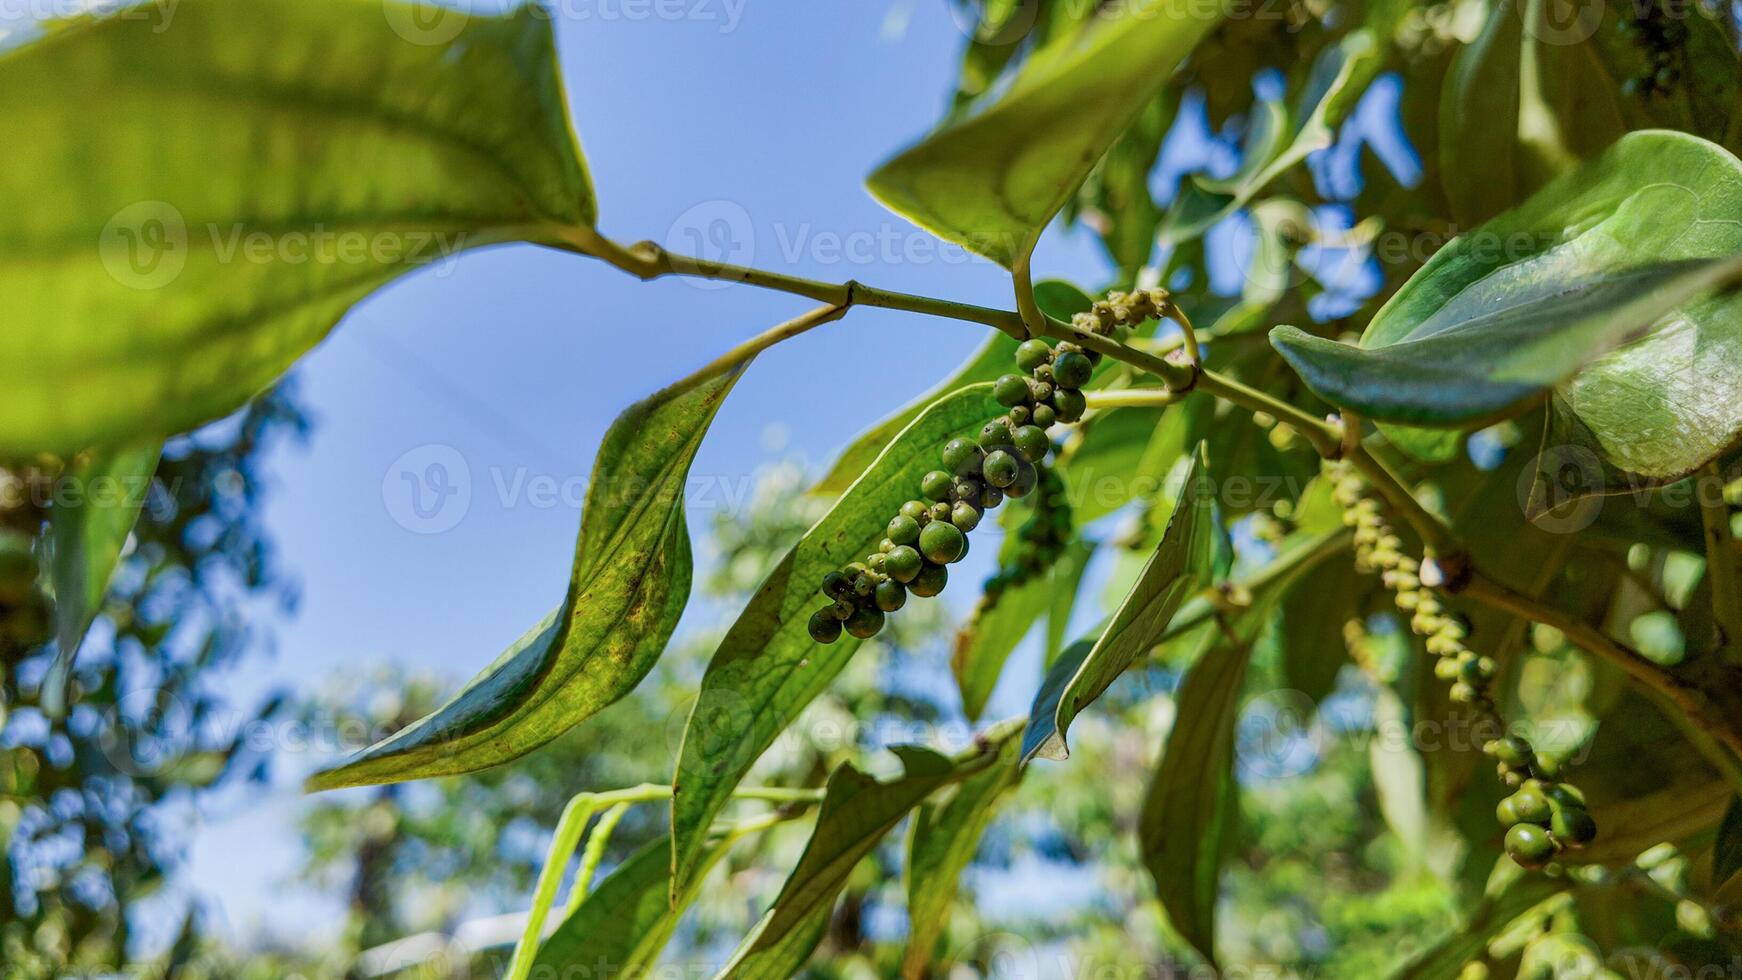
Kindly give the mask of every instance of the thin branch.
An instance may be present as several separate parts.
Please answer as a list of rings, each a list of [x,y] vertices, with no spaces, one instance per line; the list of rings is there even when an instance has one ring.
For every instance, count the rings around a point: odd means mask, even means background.
[[[626,801],[617,803],[601,815],[597,824],[588,836],[580,867],[575,876],[565,908],[565,918],[575,912],[586,897],[617,825],[633,804]]]
[[[1742,659],[1742,591],[1739,591],[1730,510],[1724,498],[1724,480],[1715,461],[1706,465],[1699,473],[1695,488],[1702,517],[1708,576],[1712,586],[1712,599],[1715,619],[1723,635],[1723,641],[1733,662]]]

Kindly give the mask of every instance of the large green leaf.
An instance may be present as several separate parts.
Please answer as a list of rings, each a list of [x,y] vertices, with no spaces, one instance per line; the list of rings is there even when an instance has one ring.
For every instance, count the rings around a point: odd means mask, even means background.
[[[1273,101],[1254,106],[1254,118],[1242,152],[1241,168],[1228,178],[1214,179],[1198,175],[1183,183],[1159,231],[1163,241],[1176,244],[1198,238],[1223,218],[1244,206],[1273,181],[1303,163],[1309,155],[1332,145],[1336,128],[1354,107],[1382,65],[1380,51],[1370,32],[1356,31],[1322,51],[1294,110],[1291,130],[1289,114]]]
[[[1138,835],[1143,859],[1156,884],[1161,901],[1175,930],[1208,961],[1214,962],[1214,918],[1221,864],[1237,827],[1234,726],[1251,651],[1249,642],[1214,646],[1188,670],[1175,695],[1176,715],[1139,816]]]
[[[690,881],[709,826],[745,773],[796,715],[841,672],[860,643],[848,635],[825,647],[809,637],[807,618],[825,602],[818,593],[823,575],[876,550],[890,517],[913,495],[923,474],[937,467],[939,449],[951,438],[975,432],[1003,409],[991,398],[989,383],[967,387],[934,403],[911,422],[774,569],[725,636],[707,669],[680,748],[673,795],[674,888]]]
[[[1719,146],[1682,134],[1653,131],[1629,135],[1591,164],[1555,181],[1524,204],[1441,249],[1376,315],[1356,348],[1283,326],[1272,331],[1272,342],[1317,394],[1376,420],[1439,427],[1468,428],[1524,410],[1606,353],[1632,340],[1639,342],[1614,354],[1615,367],[1594,366],[1565,390],[1611,411],[1578,411],[1602,439],[1632,445],[1641,423],[1652,423],[1651,440],[1673,433],[1688,459],[1731,442],[1742,423],[1742,403],[1712,395],[1742,382],[1742,295],[1701,296],[1742,273],[1742,164]],[[1628,412],[1615,404],[1624,389],[1637,406]],[[1645,357],[1653,359],[1659,374],[1642,379]]]
[[[642,976],[654,966],[685,911],[700,889],[702,879],[699,875],[674,906],[670,898],[670,839],[662,836],[637,850],[591,892],[540,946],[530,976],[563,976],[607,964],[619,976]],[[731,841],[725,838],[711,839],[703,859],[704,870],[724,855]]]
[[[403,271],[478,245],[539,236],[538,228],[591,224],[593,194],[567,118],[548,18],[528,8],[503,17],[453,13],[433,20],[397,0],[183,0],[167,24],[152,16],[87,15],[51,25],[42,37],[0,55],[0,91],[7,93],[0,128],[7,178],[0,188],[7,229],[0,237],[0,293],[7,297],[9,325],[0,335],[0,453],[71,452],[185,430],[238,408],[323,337],[352,304]]]
[[[1110,686],[1134,662],[1162,640],[1171,619],[1187,598],[1207,583],[1213,567],[1216,537],[1213,489],[1210,485],[1201,444],[1185,473],[1174,510],[1161,541],[1109,623],[1092,644],[1078,643],[1065,652],[1049,671],[1036,697],[1023,739],[1023,760],[1035,758],[1064,759],[1069,755],[1066,737],[1071,720]]]
[[[960,762],[914,745],[895,748],[905,767],[904,775],[882,783],[847,763],[832,772],[814,831],[801,858],[769,909],[718,976],[724,978],[763,978],[785,980],[796,975],[816,946],[851,871],[906,814],[937,789],[985,766],[989,759],[979,751]]]
[[[49,679],[43,685],[45,708],[56,715],[63,706],[64,682],[78,649],[101,604],[105,592],[148,493],[163,444],[155,441],[113,451],[93,451],[75,459],[60,484],[48,516],[53,547],[51,577],[54,586],[57,654]]]
[[[1071,41],[1049,46],[1032,57],[1012,84],[989,105],[954,120],[880,167],[867,181],[871,191],[885,205],[938,235],[1011,268],[1023,265],[1047,223],[1071,197],[1116,138],[1161,89],[1173,71],[1224,14],[1226,3],[1177,4],[1162,0],[1137,0],[1116,6]]]
[[[961,874],[975,856],[981,838],[996,814],[1001,801],[1021,780],[1019,737],[1024,725],[1021,719],[1003,723],[987,731],[981,741],[997,754],[989,766],[964,780],[945,795],[923,804],[911,826],[905,870],[908,905],[909,931],[902,967],[903,977],[924,977],[946,923]]]
[[[964,715],[971,719],[978,719],[996,686],[1006,660],[1047,609],[1047,602],[1054,589],[1050,568],[1033,574],[1020,585],[1005,590],[993,601],[982,600],[955,634],[950,664],[962,701]]]
[[[743,363],[724,372],[693,377],[629,408],[611,425],[595,460],[577,544],[573,573],[563,605],[520,639],[442,708],[361,753],[343,766],[312,776],[308,787],[317,790],[471,772],[512,760],[546,743],[630,692],[657,662],[689,597],[692,563],[683,496],[690,465],[719,406],[747,365]]]

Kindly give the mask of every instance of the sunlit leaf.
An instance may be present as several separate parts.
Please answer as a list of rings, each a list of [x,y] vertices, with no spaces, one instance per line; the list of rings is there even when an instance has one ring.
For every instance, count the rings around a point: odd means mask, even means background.
[[[941,237],[1012,268],[1025,263],[1040,234],[1119,135],[1161,89],[1171,73],[1224,14],[1224,3],[1178,4],[1157,0],[1139,0],[1114,7],[1078,36],[1038,52],[991,104],[954,120],[880,167],[868,180],[871,191],[888,207]]]
[[[311,777],[308,788],[318,790],[471,772],[509,761],[543,745],[630,692],[657,662],[689,597],[692,561],[683,497],[690,466],[718,408],[744,370],[743,364],[722,373],[692,378],[632,406],[612,424],[596,457],[583,513],[572,576],[563,605],[514,644],[442,708],[366,750],[344,765]]]
[[[1391,974],[1392,980],[1457,980],[1468,962],[1480,957],[1490,942],[1510,924],[1568,887],[1567,881],[1534,874],[1519,874],[1496,893],[1485,897],[1468,913],[1463,923],[1425,951],[1413,957]]]
[[[1200,445],[1185,473],[1174,511],[1162,540],[1106,628],[1092,644],[1077,643],[1054,663],[1037,695],[1023,740],[1023,759],[1068,757],[1066,737],[1071,720],[1110,686],[1121,673],[1162,639],[1172,617],[1189,596],[1206,584],[1212,571],[1216,538],[1213,495]]]
[[[824,575],[875,550],[890,517],[914,494],[923,475],[936,467],[940,449],[950,438],[975,432],[1003,410],[990,396],[991,384],[966,387],[934,403],[913,420],[770,574],[728,632],[710,662],[686,728],[674,779],[673,828],[677,888],[689,883],[708,828],[748,769],[797,714],[843,670],[861,642],[844,635],[833,645],[821,646],[810,638],[806,621],[825,602],[818,592]]]
[[[539,236],[539,229],[592,223],[593,194],[569,124],[548,19],[527,8],[502,17],[455,13],[434,19],[397,0],[186,0],[124,17],[101,11],[55,24],[40,38],[0,55],[0,87],[8,96],[0,127],[8,174],[0,193],[8,230],[0,240],[0,293],[7,297],[9,323],[0,338],[0,453],[71,452],[178,432],[226,414],[266,387],[329,331],[351,305],[402,272],[477,246]]]

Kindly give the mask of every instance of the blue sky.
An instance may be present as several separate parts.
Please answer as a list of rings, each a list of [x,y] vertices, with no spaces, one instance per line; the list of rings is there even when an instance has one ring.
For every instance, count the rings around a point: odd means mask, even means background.
[[[419,271],[364,301],[296,371],[317,425],[309,446],[276,454],[267,520],[303,596],[297,615],[277,624],[278,654],[233,679],[238,694],[282,686],[309,692],[368,665],[390,662],[463,681],[561,599],[579,520],[578,498],[598,442],[617,412],[748,336],[809,308],[809,301],[739,285],[705,289],[677,279],[645,284],[592,260],[528,247],[504,247]],[[934,124],[946,105],[963,37],[942,0],[778,4],[688,0],[685,4],[560,0],[556,29],[570,103],[598,191],[602,231],[625,242],[647,237],[692,250],[691,231],[717,243],[719,227],[733,228],[733,255],[746,263],[826,280],[857,278],[887,287],[1009,308],[1009,277],[996,266],[947,248],[877,204],[862,187],[865,173]],[[692,469],[691,525],[700,532],[714,507],[746,488],[759,468],[792,455],[820,466],[858,432],[934,384],[984,338],[978,327],[869,308],[762,355],[722,409]],[[295,786],[265,795],[220,799],[197,826],[188,882],[240,936],[268,913],[294,935],[329,924],[333,910],[315,900],[284,905],[282,882],[296,867]],[[423,474],[430,460],[448,463],[451,480],[469,476],[470,499],[457,523],[450,511],[420,523],[402,473]],[[1041,246],[1036,270],[1094,287],[1109,273],[1087,234],[1053,232]],[[680,6],[702,17],[660,17]]]

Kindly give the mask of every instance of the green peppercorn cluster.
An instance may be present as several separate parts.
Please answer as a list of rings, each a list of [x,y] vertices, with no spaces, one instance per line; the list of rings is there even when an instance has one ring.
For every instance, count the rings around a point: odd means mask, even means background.
[[[1624,16],[1619,21],[1620,29],[1631,38],[1644,57],[1646,64],[1640,74],[1623,82],[1623,91],[1644,97],[1671,94],[1682,81],[1681,54],[1688,40],[1688,29],[1683,17],[1673,16],[1658,2],[1636,5],[1632,16]]]
[[[1040,467],[1053,447],[1047,429],[1054,424],[1080,421],[1085,408],[1080,386],[1088,381],[1099,358],[1075,344],[1061,342],[1056,348],[1037,338],[1020,344],[1015,359],[1025,375],[1007,374],[994,383],[994,398],[1008,410],[985,425],[976,439],[954,438],[942,449],[942,468],[927,473],[920,481],[920,498],[907,501],[889,523],[878,551],[825,576],[821,590],[831,604],[815,612],[808,623],[811,637],[819,643],[834,643],[843,632],[866,639],[881,631],[887,614],[902,608],[909,594],[936,597],[949,581],[947,567],[968,554],[967,534],[980,524],[986,512],[1001,505],[1005,498],[1028,497],[1042,482]]]
[[[1357,567],[1364,572],[1378,572],[1399,609],[1411,615],[1411,631],[1426,638],[1426,649],[1437,658],[1433,669],[1437,678],[1451,682],[1450,698],[1469,705],[1497,728],[1501,725],[1491,692],[1498,665],[1466,647],[1468,628],[1461,619],[1447,613],[1435,592],[1421,582],[1421,564],[1402,551],[1403,543],[1387,521],[1360,476],[1344,463],[1333,468],[1335,500],[1343,508],[1345,524],[1353,528]],[[1505,850],[1519,865],[1532,870],[1543,868],[1561,851],[1583,847],[1596,837],[1597,828],[1577,787],[1557,780],[1552,767],[1538,756],[1529,741],[1516,735],[1488,741],[1482,751],[1496,760],[1499,778],[1515,793],[1500,802],[1496,816],[1505,828]]]
[[[1020,587],[1045,572],[1056,562],[1070,539],[1073,526],[1072,512],[1062,479],[1051,468],[1042,468],[1035,496],[1034,513],[1017,529],[1012,557],[984,583],[981,612],[993,606],[1005,591]]]
[[[0,655],[14,656],[47,642],[52,630],[50,601],[38,586],[41,570],[32,546],[44,518],[43,509],[35,503],[29,488],[33,474],[20,475],[0,468]]]

